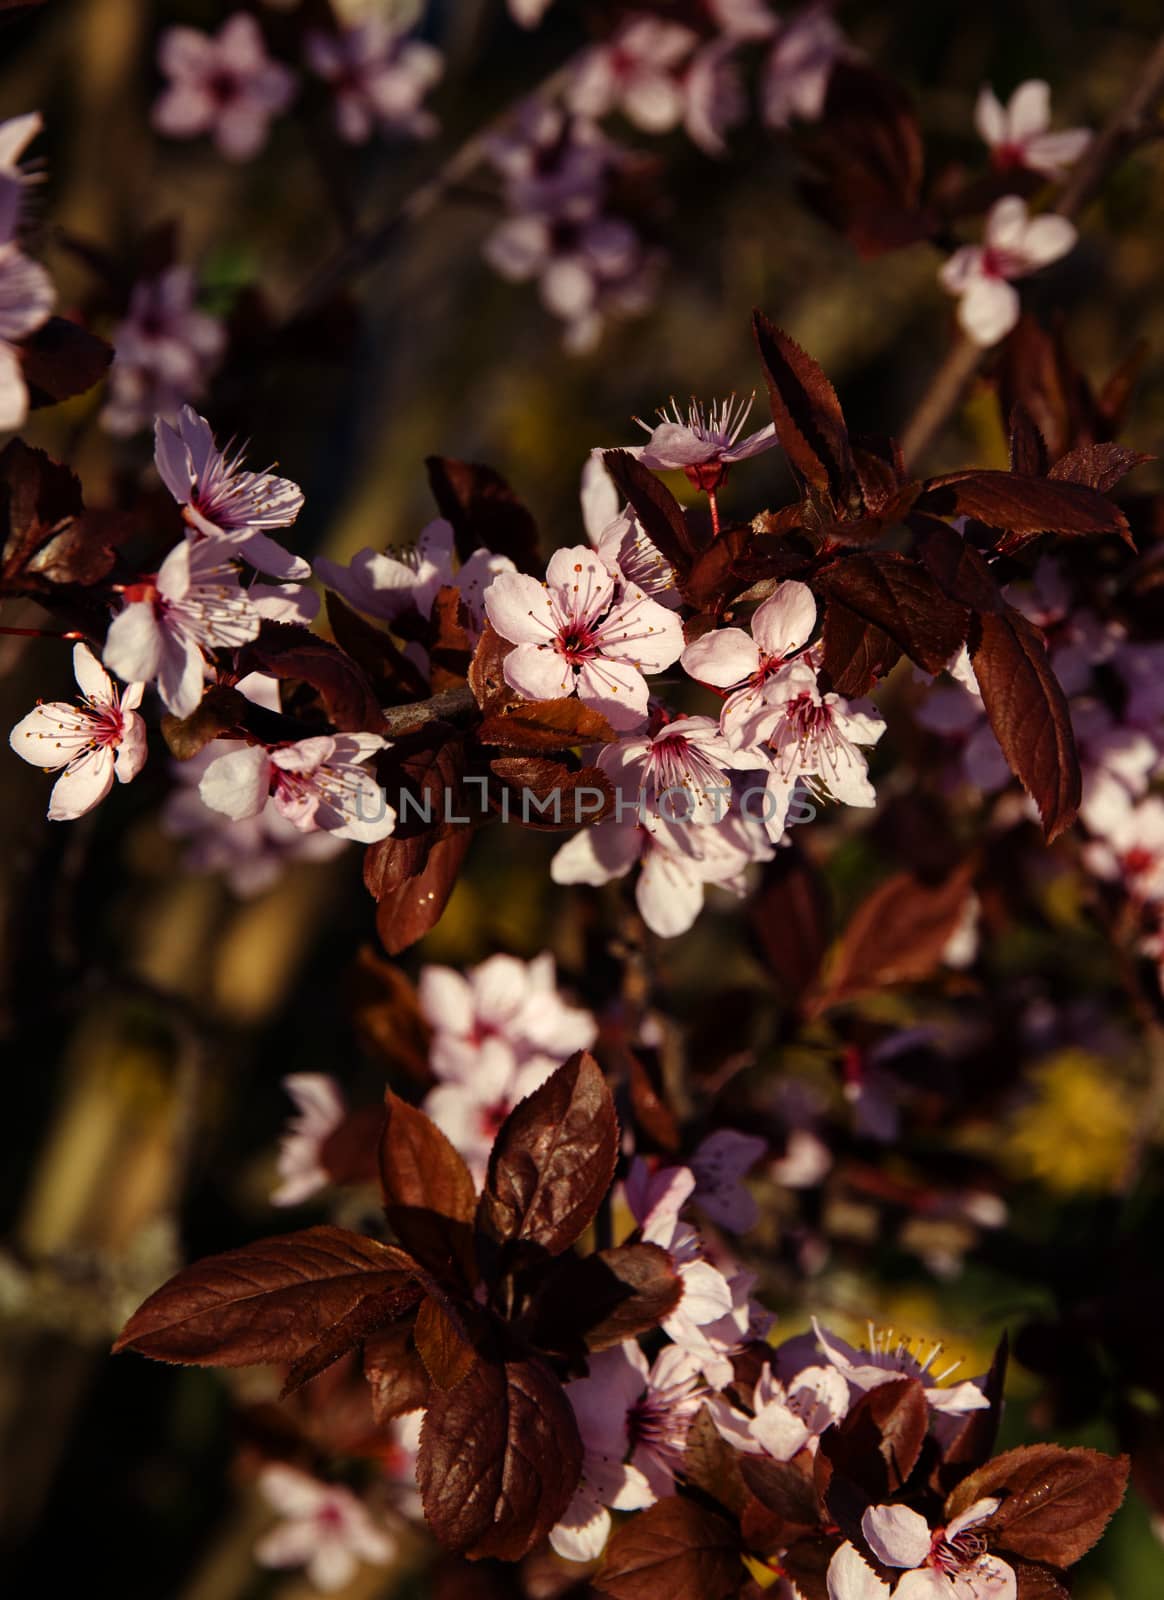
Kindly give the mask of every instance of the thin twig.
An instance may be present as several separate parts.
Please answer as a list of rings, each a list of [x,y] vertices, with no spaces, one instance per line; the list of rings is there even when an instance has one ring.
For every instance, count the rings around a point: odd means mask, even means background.
[[[1066,180],[1052,209],[1068,219],[1075,219],[1129,152],[1140,143],[1164,95],[1164,35],[1160,37],[1130,95],[1123,100]],[[905,461],[911,465],[922,456],[953,414],[986,352],[960,332],[904,428],[901,441]]]
[[[476,708],[476,700],[470,687],[465,684],[441,692],[424,701],[388,708],[383,711],[383,732],[390,737],[399,736],[416,731],[430,723],[455,718]]]

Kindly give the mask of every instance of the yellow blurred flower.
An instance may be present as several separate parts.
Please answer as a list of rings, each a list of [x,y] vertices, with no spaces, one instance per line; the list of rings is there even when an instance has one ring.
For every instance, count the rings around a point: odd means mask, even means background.
[[[1038,1180],[1056,1193],[1101,1192],[1115,1187],[1124,1169],[1135,1121],[1135,1109],[1125,1086],[1113,1077],[1110,1063],[1080,1050],[1064,1050],[1041,1064],[1029,1075],[1035,1097],[1015,1113],[1006,1132],[1003,1148],[1006,1161],[1017,1177]]]

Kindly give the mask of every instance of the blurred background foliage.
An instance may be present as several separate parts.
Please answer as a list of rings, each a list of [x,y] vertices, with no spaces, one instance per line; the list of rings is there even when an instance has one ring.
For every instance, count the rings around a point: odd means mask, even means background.
[[[249,1548],[268,1517],[235,1467],[231,1405],[219,1377],[104,1356],[113,1329],[177,1261],[285,1227],[268,1203],[287,1072],[334,1071],[354,1099],[378,1097],[384,1074],[360,1049],[346,1004],[354,958],[374,929],[354,850],[334,865],[296,868],[267,896],[239,903],[216,880],[188,877],[156,820],[167,764],[157,747],[144,780],[69,829],[44,823],[45,782],[16,758],[0,760],[0,1042],[6,1062],[0,1253],[0,1500],[14,1583],[97,1580],[126,1600],[298,1597],[304,1583],[254,1569]],[[624,443],[671,393],[708,398],[757,383],[747,313],[757,304],[795,336],[833,377],[855,430],[896,432],[944,351],[953,317],[926,244],[865,262],[800,203],[789,153],[748,126],[717,163],[684,140],[627,136],[662,162],[657,200],[641,219],[670,255],[655,310],[612,331],[591,356],[569,357],[532,291],[499,281],[479,256],[494,191],[481,173],[394,241],[356,288],[349,340],[320,339],[288,360],[263,349],[202,407],[250,437],[254,461],[275,460],[308,491],[297,549],[344,559],[362,546],[410,543],[432,514],[421,459],[434,451],[492,463],[536,512],[546,546],[579,540],[578,474],[591,445]],[[64,308],[92,303],[93,276],[67,241],[87,239],[131,268],[144,230],[170,218],[180,223],[181,259],[199,264],[211,308],[244,320],[251,285],[284,311],[342,241],[345,215],[385,216],[465,137],[552,73],[586,37],[581,5],[559,0],[538,33],[520,34],[497,0],[450,0],[429,7],[427,31],[448,59],[433,105],[444,127],[434,144],[320,153],[312,129],[292,113],[254,164],[233,169],[199,140],[179,147],[149,132],[157,33],[172,21],[213,28],[233,8],[201,0],[52,0],[43,14],[0,34],[0,117],[39,107],[46,118],[38,223]],[[1044,1057],[1007,1125],[979,1130],[1014,1178],[1010,1228],[1028,1252],[1046,1250],[1046,1281],[1009,1268],[1004,1250],[941,1281],[857,1204],[831,1222],[837,1248],[827,1276],[801,1298],[788,1280],[771,1285],[790,1333],[817,1307],[857,1333],[866,1313],[921,1335],[945,1332],[977,1373],[1002,1327],[1046,1313],[1065,1262],[1097,1275],[1121,1233],[1163,1221],[1159,1172],[1143,1174],[1130,1220],[1121,1181],[1143,1130],[1145,1063],[1118,1033],[1108,1052],[1093,1044]],[[1119,101],[1160,18],[1157,0],[985,0],[970,8],[921,0],[855,0],[838,11],[855,42],[918,96],[932,163],[981,160],[970,117],[979,84],[1049,78],[1059,126],[1098,125]],[[1080,249],[1023,297],[1036,309],[1053,292],[1081,367],[1102,378],[1141,337],[1152,344],[1126,442],[1159,451],[1164,350],[1164,154],[1153,146],[1125,165],[1084,221]],[[597,900],[552,890],[550,837],[495,828],[480,837],[444,921],[403,963],[474,961],[498,948],[529,956],[548,946],[585,1001],[599,999],[604,974],[592,959]],[[1040,932],[983,952],[987,985],[1022,974],[1057,1003],[1108,981],[1096,940],[1049,892]],[[662,994],[681,1017],[698,1022],[710,991],[765,983],[735,915],[715,912],[655,956]],[[94,505],[148,467],[148,440],[104,436],[92,394],[34,419],[26,437],[73,462]],[[1135,1497],[1076,1579],[1079,1600],[1153,1600],[1164,1591],[1164,1556]],[[67,685],[66,652],[50,642],[0,639],[0,711],[5,725]],[[1085,1405],[1075,1434],[1048,1411],[1046,1384],[1018,1364],[1013,1373],[1005,1443],[1039,1434],[1111,1447],[1115,1435]],[[992,399],[975,392],[928,465],[1005,464],[1004,440]],[[829,854],[829,877],[846,907],[895,859],[885,837],[849,835]],[[786,492],[774,455],[736,473],[724,494],[726,512],[750,515]],[[352,1594],[424,1593],[423,1579],[364,1572]],[[771,1193],[760,1236],[780,1237],[780,1196]]]

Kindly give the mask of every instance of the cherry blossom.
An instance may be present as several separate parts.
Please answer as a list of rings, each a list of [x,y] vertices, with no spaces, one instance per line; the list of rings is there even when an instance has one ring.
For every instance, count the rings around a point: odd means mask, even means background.
[[[764,68],[761,84],[761,109],[764,122],[770,128],[783,129],[795,120],[809,122],[818,120],[823,113],[829,80],[835,63],[847,53],[847,42],[825,4],[812,4],[780,25]]]
[[[705,44],[694,54],[683,80],[685,101],[684,127],[691,140],[709,156],[721,156],[727,152],[727,132],[744,121],[747,114],[747,102],[736,58],[737,42],[728,36]]]
[[[659,409],[660,422],[653,426],[636,418],[649,436],[647,445],[631,447],[632,453],[653,470],[682,469],[694,485],[706,491],[715,491],[725,480],[731,465],[776,447],[774,423],[741,438],[754,402],[754,394],[741,402],[734,395],[707,408],[693,398],[685,417],[674,399],[670,411]]]
[[[615,578],[637,588],[669,609],[677,609],[682,603],[674,569],[649,538],[629,505],[622,506],[615,486],[601,459],[601,451],[595,451],[587,460],[582,472],[581,501],[583,523],[589,540]]]
[[[697,681],[730,691],[721,711],[721,728],[733,748],[740,747],[749,724],[761,708],[765,685],[804,647],[816,626],[817,611],[813,595],[806,585],[790,580],[783,583],[754,612],[749,633],[735,627],[711,630],[686,647],[680,659],[684,670]]]
[[[647,16],[630,17],[608,42],[590,48],[577,64],[567,90],[567,102],[573,112],[598,119],[618,110],[643,131],[656,134],[668,131],[682,120],[685,100],[677,71],[698,42],[696,34],[683,25]]]
[[[152,122],[156,131],[171,138],[189,138],[211,134],[221,156],[240,163],[252,159],[266,143],[270,121],[287,109],[295,93],[295,75],[285,66],[268,58],[259,25],[250,13],[235,12],[213,37],[188,26],[172,26],[162,34],[158,49],[158,69],[170,81],[153,107]]]
[[[112,333],[115,356],[110,372],[108,400],[100,418],[106,430],[118,435],[129,435],[152,423],[158,415],[172,420],[184,402],[202,393],[224,350],[227,338],[222,321],[195,307],[197,284],[190,268],[175,264],[154,277],[137,282],[132,291],[127,316]]]
[[[348,1586],[362,1562],[383,1566],[391,1562],[396,1552],[396,1541],[375,1523],[365,1506],[350,1490],[338,1485],[326,1484],[288,1465],[277,1463],[264,1467],[258,1479],[260,1492],[283,1520],[262,1537],[255,1546],[255,1558],[262,1566],[280,1569],[305,1566],[310,1582],[324,1592],[333,1593]]]
[[[439,51],[421,40],[408,40],[373,13],[360,23],[332,34],[312,30],[307,36],[305,50],[309,67],[333,86],[335,97],[335,121],[341,137],[351,143],[364,144],[375,130],[418,138],[431,137],[437,130],[437,120],[423,108],[423,99],[443,74],[443,59]]]
[[[177,717],[189,716],[200,702],[207,670],[206,651],[220,647],[237,648],[258,635],[261,618],[238,581],[237,572],[214,541],[189,537],[170,552],[152,580],[143,580],[126,588],[124,609],[111,622],[104,651],[105,664],[127,682],[156,682],[163,704]]]
[[[771,838],[778,839],[785,828],[790,805],[798,785],[815,795],[857,807],[872,807],[876,799],[863,750],[879,741],[886,725],[880,713],[869,701],[848,701],[832,692],[821,694],[814,669],[798,660],[768,682],[762,693],[761,707],[742,731],[744,743],[766,744],[770,763],[764,821]]]
[[[10,243],[15,237],[21,221],[27,187],[35,179],[20,163],[28,144],[42,131],[43,124],[40,112],[32,112],[7,119],[0,123],[0,246]]]
[[[1025,200],[1009,195],[996,202],[985,219],[983,245],[963,246],[942,266],[939,276],[944,289],[959,298],[958,319],[963,331],[976,343],[985,347],[998,343],[1018,322],[1021,301],[1012,281],[1021,279],[1071,252],[1077,239],[1076,229],[1066,218],[1047,213],[1030,218]]]
[[[397,816],[365,763],[387,744],[379,735],[338,733],[308,738],[272,749],[259,745],[246,746],[219,757],[206,769],[198,788],[205,805],[235,819],[258,816],[271,798],[278,812],[303,833],[319,829],[342,839],[368,844],[392,834]]]
[[[989,1408],[989,1402],[978,1381],[965,1380],[948,1386],[942,1386],[961,1363],[956,1362],[935,1376],[931,1369],[944,1347],[937,1342],[920,1362],[904,1339],[894,1339],[893,1330],[878,1331],[870,1323],[868,1350],[857,1350],[832,1334],[825,1332],[814,1317],[812,1326],[818,1343],[828,1360],[856,1390],[864,1392],[900,1376],[919,1378],[926,1390],[926,1398],[932,1411],[945,1415],[957,1415]]]
[[[253,566],[281,578],[302,580],[311,576],[308,562],[283,550],[263,530],[291,525],[297,518],[305,497],[297,484],[269,473],[244,470],[242,450],[231,455],[217,447],[209,423],[188,405],[181,408],[175,428],[159,416],[155,429],[155,464],[164,483],[182,509],[186,522],[197,532],[217,540],[219,550],[246,560]]]
[[[606,179],[621,157],[617,147],[589,119],[572,117],[560,107],[536,97],[523,103],[505,128],[494,134],[485,145],[488,158],[504,179],[504,199],[507,210],[515,217],[537,216],[557,222],[578,222],[597,215],[602,209]]]
[[[318,576],[356,610],[391,624],[410,609],[428,619],[440,588],[448,586],[456,588],[466,603],[471,631],[478,635],[484,622],[484,593],[497,574],[516,571],[511,559],[477,548],[459,568],[455,566],[455,541],[453,527],[444,519],[436,519],[424,528],[414,548],[381,554],[365,547],[346,566],[321,557],[314,563]]]
[[[892,1594],[896,1600],[1015,1600],[1018,1584],[1014,1570],[999,1558],[988,1553],[983,1535],[972,1530],[992,1516],[1001,1503],[996,1497],[978,1500],[944,1527],[933,1530],[919,1513],[903,1505],[870,1506],[863,1514],[860,1527],[871,1552],[886,1567],[907,1569],[892,1587],[877,1576],[851,1543],[842,1544],[830,1562],[827,1579],[830,1600],[879,1600]]]
[[[46,271],[22,253],[14,242],[0,244],[0,432],[17,428],[24,424],[28,410],[28,392],[16,342],[34,331],[47,321],[55,300],[55,290]]]
[[[50,821],[74,820],[97,806],[109,793],[115,779],[126,784],[140,772],[147,756],[146,727],[136,708],[141,702],[143,683],[132,683],[119,696],[110,678],[86,644],[78,643],[73,650],[73,670],[82,695],[81,703],[41,702],[11,730],[9,742],[14,752],[28,762],[49,771],[65,770],[53,786],[48,812]]]
[[[976,129],[991,151],[992,164],[1000,171],[1021,167],[1053,179],[1058,177],[1079,159],[1091,141],[1091,131],[1083,127],[1051,133],[1050,87],[1045,81],[1034,79],[1020,83],[1004,106],[988,85],[982,88],[977,99],[974,116]]]
[[[804,1368],[783,1383],[773,1376],[770,1364],[765,1361],[752,1395],[752,1417],[733,1409],[715,1408],[712,1413],[720,1433],[738,1448],[749,1454],[765,1454],[778,1461],[789,1461],[804,1448],[814,1453],[824,1432],[847,1415],[851,1396],[846,1379],[833,1367],[812,1366]]]
[[[707,1392],[690,1357],[674,1346],[664,1348],[651,1367],[637,1344],[631,1341],[589,1357],[588,1376],[565,1385],[575,1415],[584,1447],[583,1475],[570,1507],[549,1535],[555,1551],[570,1560],[593,1560],[601,1553],[612,1526],[607,1507],[620,1510],[639,1509],[673,1493],[675,1474],[680,1470],[688,1433]]]
[[[554,0],[507,0],[510,15],[522,27],[532,29],[539,25]]]
[[[496,1131],[514,1104],[540,1086],[557,1066],[576,1051],[591,1047],[598,1033],[593,1015],[564,1001],[556,987],[553,958],[547,953],[528,963],[499,952],[463,976],[448,967],[428,965],[421,971],[418,990],[420,1009],[433,1030],[429,1062],[439,1082],[426,1098],[425,1109],[481,1177]]]
[[[323,1161],[323,1145],[345,1119],[346,1103],[336,1080],[328,1075],[319,1073],[295,1073],[283,1078],[282,1085],[296,1105],[297,1113],[289,1122],[280,1143],[278,1162],[279,1185],[271,1194],[271,1204],[278,1206],[298,1205],[329,1185],[330,1175]]]
[[[706,1136],[697,1147],[690,1159],[690,1167],[697,1180],[693,1198],[705,1216],[718,1225],[737,1233],[745,1232],[754,1226],[758,1217],[757,1203],[743,1181],[746,1174],[767,1152],[767,1141],[757,1136],[745,1134],[732,1129],[719,1129]]]
[[[737,757],[713,720],[693,715],[668,721],[654,733],[602,747],[597,763],[621,792],[633,791],[636,785],[641,799],[640,819],[650,829],[661,820],[713,824],[725,818],[733,795],[727,769],[737,763]]]
[[[675,937],[691,928],[702,908],[706,886],[715,885],[741,896],[745,890],[744,874],[751,863],[769,859],[772,852],[763,828],[732,811],[716,824],[699,826],[658,816],[648,829],[641,821],[617,817],[583,829],[559,848],[550,865],[554,883],[602,885],[640,867],[635,889],[635,902],[647,926],[662,938]],[[638,797],[618,796],[637,815]]]
[[[530,699],[550,699],[577,693],[581,700],[603,714],[615,729],[636,729],[647,717],[648,691],[643,672],[659,672],[676,660],[683,649],[682,626],[675,615],[636,589],[617,585],[599,556],[583,545],[556,551],[548,564],[545,584],[522,573],[502,573],[485,592],[485,611],[498,634],[517,645],[504,660],[504,678],[511,688]]]
[[[1164,798],[1153,793],[1108,821],[1102,840],[1095,840],[1086,847],[1085,856],[1090,869],[1100,876],[1111,879],[1121,878],[1129,892],[1142,903],[1164,901]]]

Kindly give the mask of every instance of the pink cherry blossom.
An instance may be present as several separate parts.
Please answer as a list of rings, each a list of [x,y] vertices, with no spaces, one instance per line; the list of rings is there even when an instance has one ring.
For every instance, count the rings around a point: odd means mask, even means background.
[[[804,1368],[783,1383],[773,1376],[770,1364],[765,1363],[753,1390],[751,1418],[738,1411],[717,1409],[713,1414],[720,1432],[739,1449],[750,1454],[764,1454],[778,1461],[789,1461],[803,1449],[815,1452],[822,1434],[847,1415],[850,1403],[849,1383],[832,1367],[813,1366]]]
[[[21,165],[21,159],[29,143],[41,132],[43,125],[40,112],[32,112],[0,121],[0,246],[10,243],[15,237],[21,223],[27,187],[36,180],[34,174]]]
[[[258,635],[261,619],[239,582],[237,573],[215,541],[189,537],[167,555],[154,580],[144,580],[126,589],[124,609],[111,622],[104,651],[105,664],[127,682],[156,682],[163,704],[177,717],[189,716],[200,702],[207,669],[206,652],[219,647],[237,648]]]
[[[347,1108],[343,1095],[335,1079],[322,1073],[296,1073],[282,1078],[283,1086],[297,1107],[297,1114],[291,1118],[280,1142],[278,1161],[279,1186],[271,1193],[271,1204],[278,1206],[298,1205],[329,1185],[332,1179],[323,1161],[323,1145],[344,1120]]]
[[[112,334],[115,354],[110,374],[108,398],[101,420],[108,432],[126,436],[154,423],[157,416],[173,419],[184,402],[202,393],[226,346],[226,331],[220,320],[196,308],[197,283],[190,268],[175,264],[155,277],[139,281],[132,290],[128,313]]]
[[[365,144],[374,131],[420,138],[429,137],[437,131],[436,119],[423,108],[424,97],[442,76],[443,59],[439,51],[423,41],[406,39],[379,17],[371,14],[365,21],[334,34],[310,31],[305,46],[308,65],[332,86],[335,94],[335,121],[341,137],[350,143]]]
[[[49,820],[74,820],[98,805],[109,794],[115,778],[122,783],[130,782],[143,767],[147,753],[145,724],[136,709],[143,693],[143,683],[133,683],[119,696],[110,678],[87,645],[78,642],[73,653],[74,674],[82,695],[81,703],[41,702],[12,729],[9,742],[13,750],[27,762],[53,772],[65,768],[53,787],[48,812]]]
[[[270,120],[287,109],[295,93],[295,76],[287,67],[268,58],[259,25],[251,14],[237,11],[225,21],[216,36],[185,26],[172,26],[162,34],[158,49],[158,67],[169,83],[153,106],[152,122],[156,131],[171,138],[190,138],[211,134],[221,156],[240,163],[252,159],[266,142]]]
[[[683,89],[676,73],[697,43],[697,36],[684,25],[646,16],[630,17],[609,41],[587,50],[573,72],[566,96],[572,112],[597,119],[618,111],[643,131],[656,134],[668,131],[681,121],[684,110]]]
[[[1000,170],[1022,167],[1050,178],[1058,178],[1081,157],[1093,138],[1089,129],[1080,128],[1051,133],[1050,86],[1044,81],[1035,79],[1020,83],[1004,107],[988,85],[982,88],[977,99],[974,116],[976,129],[991,151],[992,164]]]
[[[733,748],[741,746],[747,727],[761,707],[764,687],[806,644],[816,626],[817,613],[814,597],[806,585],[791,580],[784,582],[755,610],[749,632],[735,627],[710,630],[685,648],[680,661],[685,671],[698,681],[730,691],[721,711],[721,727]]]
[[[1085,858],[1090,869],[1102,877],[1122,880],[1129,893],[1142,903],[1164,902],[1164,799],[1153,793],[1108,821],[1102,840],[1095,840],[1086,847]]]
[[[565,1386],[578,1423],[584,1451],[583,1475],[571,1505],[549,1536],[554,1549],[569,1560],[593,1560],[602,1552],[612,1524],[606,1507],[621,1510],[639,1509],[675,1492],[675,1475],[681,1468],[688,1433],[707,1394],[692,1359],[673,1345],[664,1349],[650,1367],[638,1345],[632,1341],[589,1357],[589,1375]]]
[[[160,416],[155,425],[155,464],[163,482],[183,510],[185,520],[197,532],[217,540],[220,549],[278,577],[300,580],[310,577],[310,566],[304,559],[289,554],[265,534],[266,529],[287,526],[295,521],[303,504],[304,494],[297,484],[269,473],[244,470],[242,450],[231,455],[217,447],[209,423],[188,405],[181,408],[175,429]]]
[[[986,216],[982,246],[962,246],[941,268],[939,278],[946,291],[959,298],[958,319],[963,331],[977,344],[986,348],[999,342],[1018,322],[1021,302],[1012,280],[1021,279],[1071,252],[1077,239],[1076,229],[1067,219],[1049,213],[1030,218],[1025,200],[1009,195],[997,201]]]
[[[528,963],[499,952],[464,975],[444,966],[427,966],[421,970],[418,993],[421,1011],[433,1030],[429,1062],[439,1082],[426,1099],[425,1108],[478,1174],[482,1176],[497,1128],[515,1104],[542,1084],[557,1066],[576,1051],[592,1046],[598,1027],[591,1013],[567,1003],[557,990],[553,959],[547,952]]]
[[[816,796],[856,807],[873,807],[876,799],[863,750],[879,741],[885,726],[882,716],[868,700],[848,701],[832,692],[821,694],[814,669],[798,660],[771,679],[762,691],[761,706],[743,730],[743,744],[766,745],[770,764],[765,824],[771,838],[778,839],[784,830],[791,801],[798,784]]]
[[[758,1217],[757,1203],[743,1181],[747,1173],[767,1152],[767,1141],[757,1136],[745,1134],[732,1129],[719,1129],[706,1136],[697,1147],[689,1162],[696,1179],[695,1201],[705,1216],[718,1225],[736,1233],[745,1232],[754,1226]]]
[[[478,634],[484,622],[484,593],[497,574],[516,571],[511,559],[478,548],[457,568],[453,527],[444,518],[428,523],[414,547],[381,554],[365,547],[345,565],[320,557],[314,566],[318,576],[356,610],[391,624],[410,609],[428,619],[440,588],[454,586],[466,602],[471,630]]]
[[[737,44],[731,37],[724,37],[709,42],[699,48],[693,57],[683,79],[685,130],[693,142],[708,155],[718,157],[727,152],[727,133],[746,119],[747,101],[736,56]]]
[[[944,1347],[939,1343],[934,1345],[923,1360],[919,1360],[905,1340],[894,1337],[893,1330],[878,1331],[870,1324],[868,1350],[857,1350],[831,1333],[825,1332],[815,1318],[812,1323],[817,1342],[828,1360],[857,1391],[864,1392],[900,1376],[916,1377],[923,1383],[930,1410],[943,1415],[958,1415],[989,1408],[989,1402],[979,1382],[968,1380],[943,1386],[960,1363],[956,1362],[935,1376],[931,1369]]]
[[[892,1594],[895,1600],[1015,1600],[1018,1584],[1014,1570],[999,1558],[988,1553],[982,1534],[971,1531],[994,1514],[1001,1502],[994,1497],[978,1500],[944,1527],[933,1530],[919,1513],[902,1505],[871,1506],[862,1514],[861,1529],[872,1555],[886,1567],[907,1569],[892,1587],[880,1579],[849,1542],[841,1546],[830,1563],[827,1578],[830,1600],[879,1600]]]
[[[678,609],[682,602],[674,569],[648,537],[630,506],[621,504],[617,490],[601,459],[601,451],[594,451],[587,460],[582,472],[581,491],[582,519],[589,541],[602,558],[613,577],[637,588],[669,609]]]
[[[649,693],[643,672],[659,672],[676,660],[683,648],[682,625],[674,614],[632,587],[618,587],[600,558],[584,545],[558,550],[550,559],[545,584],[518,572],[498,576],[485,593],[485,611],[497,632],[517,646],[505,659],[504,676],[511,688],[531,699],[550,699],[577,693],[581,700],[603,714],[615,729],[636,729],[645,720]]]
[[[369,844],[392,834],[397,816],[365,763],[388,743],[377,735],[337,733],[329,736],[316,736],[271,749],[259,745],[245,746],[217,758],[207,769],[199,785],[199,794],[207,806],[237,820],[260,815],[270,798],[281,815],[304,833],[320,829],[342,839]]]
[[[737,757],[715,723],[708,717],[690,716],[668,721],[654,733],[603,746],[596,763],[623,794],[637,789],[642,801],[640,818],[649,829],[661,821],[689,821],[700,825],[717,823],[726,816],[733,795],[727,769],[737,764]]]
[[[361,1563],[383,1566],[391,1562],[397,1550],[394,1538],[377,1525],[364,1505],[350,1490],[338,1485],[326,1484],[287,1465],[278,1463],[264,1467],[258,1478],[260,1492],[283,1520],[266,1534],[255,1545],[255,1558],[261,1566],[280,1569],[304,1566],[313,1586],[330,1594],[346,1587],[354,1578]]]
[[[580,831],[559,848],[550,865],[554,883],[602,885],[640,867],[635,889],[636,904],[647,926],[660,937],[672,938],[690,929],[702,909],[706,886],[715,885],[741,896],[745,891],[744,873],[751,863],[769,859],[772,851],[761,826],[730,811],[718,824],[705,825],[655,818],[648,829],[641,821],[624,818],[603,821]],[[624,793],[619,798],[637,812],[638,795],[629,801]]]
[[[783,129],[795,120],[810,122],[818,120],[823,113],[829,82],[835,63],[848,53],[847,41],[825,4],[810,4],[801,12],[780,25],[763,71],[760,94],[763,120],[769,128]]]
[[[50,315],[55,299],[55,291],[48,275],[42,267],[25,256],[14,243],[0,243],[0,431],[15,429],[24,425],[28,410],[28,392],[16,342],[43,325]]]
[[[734,395],[705,409],[701,403],[693,399],[685,416],[673,399],[670,412],[659,409],[660,422],[653,426],[636,418],[650,437],[646,445],[631,448],[643,464],[654,470],[682,469],[695,486],[712,492],[724,482],[731,465],[776,447],[775,427],[772,423],[741,438],[754,402],[754,394],[739,402]]]

